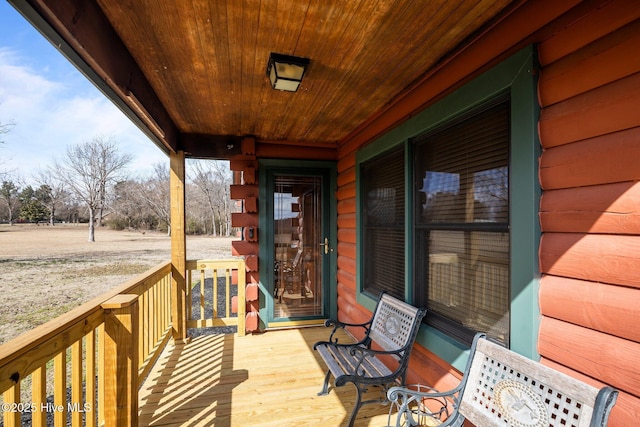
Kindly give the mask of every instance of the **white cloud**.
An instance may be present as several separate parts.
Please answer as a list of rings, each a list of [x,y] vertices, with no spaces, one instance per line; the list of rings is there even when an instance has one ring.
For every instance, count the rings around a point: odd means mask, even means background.
[[[134,158],[134,174],[143,174],[152,169],[148,166],[159,161],[168,161],[166,157],[121,111],[78,72],[73,76],[66,75],[67,81],[56,81],[46,78],[46,70],[42,74],[26,65],[16,53],[6,48],[0,48],[0,123],[13,122],[15,125],[9,134],[3,135],[4,144],[0,148],[0,164],[3,169],[18,169],[23,176],[52,164],[54,157],[60,157],[68,146],[88,141],[97,136],[112,136],[118,143],[121,152],[131,154]]]

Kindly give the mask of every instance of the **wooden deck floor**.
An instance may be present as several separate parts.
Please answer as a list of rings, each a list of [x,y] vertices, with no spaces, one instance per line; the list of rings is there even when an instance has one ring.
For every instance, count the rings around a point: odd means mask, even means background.
[[[315,342],[327,338],[329,331],[323,327],[294,330],[269,331],[263,334],[240,337],[233,335],[213,335],[194,338],[189,344],[169,345],[141,388],[139,407],[141,426],[211,426],[224,427],[247,426],[298,426],[329,427],[346,425],[355,399],[355,387],[351,384],[336,389],[332,388],[328,396],[317,397],[324,377],[325,366],[312,347]],[[361,407],[355,426],[387,426],[388,405],[370,404]]]

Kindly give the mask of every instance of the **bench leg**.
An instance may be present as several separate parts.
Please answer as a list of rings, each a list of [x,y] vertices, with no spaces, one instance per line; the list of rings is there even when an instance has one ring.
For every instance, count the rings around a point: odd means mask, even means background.
[[[353,427],[355,422],[356,417],[359,410],[362,405],[362,397],[361,395],[362,391],[360,387],[356,384],[354,384],[356,387],[357,393],[355,405],[350,417],[348,426]]]
[[[321,396],[323,396],[328,394],[328,385],[330,378],[331,371],[329,370],[328,370],[325,376],[325,377],[322,390],[316,395]]]

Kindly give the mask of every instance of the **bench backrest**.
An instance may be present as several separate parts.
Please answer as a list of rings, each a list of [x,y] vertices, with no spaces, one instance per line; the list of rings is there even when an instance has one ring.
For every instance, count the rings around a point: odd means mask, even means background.
[[[576,427],[586,427],[605,426],[609,413],[615,402],[618,392],[608,386],[601,390],[526,358],[488,340],[477,336],[474,342],[475,351],[466,375],[459,413],[477,426],[496,425],[527,427],[547,427],[551,426]]]
[[[369,338],[386,351],[393,351],[403,347],[409,343],[413,343],[422,319],[425,313],[425,309],[419,309],[396,298],[386,293],[381,295],[376,308],[372,321]]]

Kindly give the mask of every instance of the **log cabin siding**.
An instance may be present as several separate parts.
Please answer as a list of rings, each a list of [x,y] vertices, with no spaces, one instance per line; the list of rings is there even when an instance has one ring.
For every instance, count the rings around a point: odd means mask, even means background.
[[[640,234],[640,182],[629,181],[612,184],[596,185],[545,191],[541,200],[540,217],[541,227],[547,232],[583,233],[625,235],[635,235]]]
[[[540,10],[568,2],[531,2],[483,35],[417,85],[417,89],[356,132],[338,150],[339,219],[338,227],[342,242],[351,244],[356,237],[356,200],[351,194],[356,173],[355,152],[417,112],[427,107],[527,43],[537,43],[540,63],[539,92],[541,107],[539,134],[544,151],[540,161],[540,182],[543,192],[540,210],[540,219],[543,235],[539,248],[541,281],[540,299],[541,323],[538,348],[542,362],[596,385],[610,384],[620,389],[621,395],[610,419],[610,427],[635,425],[640,409],[637,362],[640,348],[637,326],[640,315],[640,255],[640,220],[640,169],[637,165],[640,152],[640,115],[636,112],[640,101],[640,39],[638,35],[640,11],[635,0],[589,1],[560,10],[553,16]],[[337,251],[342,260],[338,267],[338,313],[341,320],[349,322],[363,321],[370,313],[356,302],[355,254],[352,246],[340,245]],[[410,365],[409,382],[420,382],[444,389],[459,380],[459,373],[424,347],[417,345]],[[524,11],[528,25],[518,25],[523,18]],[[500,46],[486,44],[499,38]]]
[[[541,68],[539,83],[539,95],[542,108],[539,126],[543,151],[540,161],[540,182],[543,192],[540,209],[541,239],[539,251],[541,272],[540,295],[541,320],[538,347],[543,363],[599,386],[607,384],[620,389],[621,395],[609,421],[611,426],[636,425],[640,411],[640,380],[637,361],[640,353],[640,334],[637,327],[640,316],[640,191],[638,183],[640,179],[640,116],[637,109],[640,99],[640,7],[627,1],[613,1],[585,18],[595,26],[580,23],[539,44]]]

